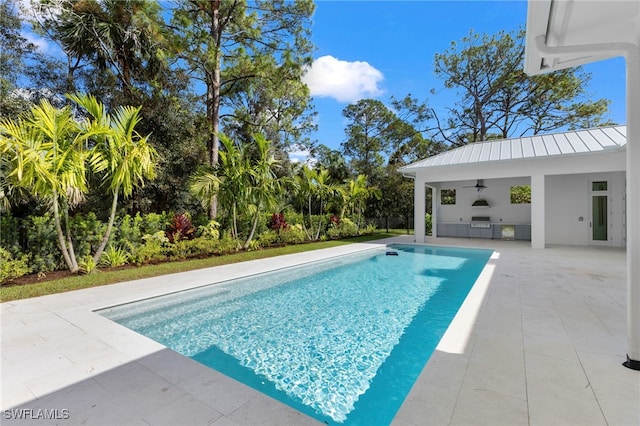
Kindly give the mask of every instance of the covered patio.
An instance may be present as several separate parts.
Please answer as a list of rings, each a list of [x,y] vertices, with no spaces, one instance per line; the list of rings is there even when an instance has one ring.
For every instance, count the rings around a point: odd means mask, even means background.
[[[627,113],[625,166],[626,174],[625,183],[626,261],[627,304],[627,353],[624,366],[640,371],[640,261],[640,170],[640,108],[640,1],[529,0],[528,6],[526,32],[525,73],[535,75],[621,56],[626,60],[626,91]],[[541,230],[545,222],[545,204],[544,187],[545,171],[531,173],[532,235],[532,248],[545,248],[545,242]],[[415,218],[424,217],[425,181],[417,171],[415,181]],[[415,226],[417,242],[424,239],[424,224],[422,220],[417,220]]]
[[[415,218],[424,218],[426,211],[426,191],[431,190],[432,236],[453,236],[442,233],[443,225],[458,221],[463,227],[469,225],[472,215],[491,215],[493,228],[505,224],[530,227],[531,248],[545,248],[547,244],[588,245],[586,237],[591,228],[590,207],[586,201],[590,196],[593,182],[607,182],[608,221],[611,228],[606,243],[612,246],[625,246],[624,229],[624,189],[626,134],[626,126],[609,127],[474,143],[451,150],[401,168],[402,175],[415,179]],[[524,209],[509,202],[509,185],[531,185],[531,203]],[[441,190],[456,190],[456,206],[443,205]],[[415,224],[416,242],[425,242],[425,222],[417,220]],[[481,210],[471,204],[478,199],[489,201]],[[583,234],[579,237],[565,234],[567,229]],[[489,233],[492,238],[500,237],[498,232]],[[479,181],[483,186],[474,186]]]

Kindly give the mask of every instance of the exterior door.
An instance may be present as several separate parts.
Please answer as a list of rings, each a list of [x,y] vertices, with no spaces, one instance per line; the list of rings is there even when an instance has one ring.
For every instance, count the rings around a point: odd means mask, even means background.
[[[609,202],[609,182],[605,180],[600,180],[596,181],[592,181],[590,191],[591,206],[590,229],[590,240],[591,244],[608,244],[609,238],[609,213],[610,209]]]

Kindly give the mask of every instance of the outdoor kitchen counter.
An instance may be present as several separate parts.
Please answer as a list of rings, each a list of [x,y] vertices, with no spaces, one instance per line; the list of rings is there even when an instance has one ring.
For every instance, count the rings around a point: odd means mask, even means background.
[[[489,228],[472,228],[470,222],[439,222],[437,225],[437,235],[441,237],[453,237],[476,238],[528,240],[531,239],[531,224],[499,222],[491,222]],[[512,235],[508,234],[512,231]]]

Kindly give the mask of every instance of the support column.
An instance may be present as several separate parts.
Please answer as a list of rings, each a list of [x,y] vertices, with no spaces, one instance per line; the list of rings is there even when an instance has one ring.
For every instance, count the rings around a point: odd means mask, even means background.
[[[544,249],[546,244],[545,239],[545,175],[539,175],[531,176],[531,247],[537,249]]]
[[[429,186],[432,195],[431,198],[431,207],[432,213],[431,217],[432,225],[432,237],[437,237],[437,224],[438,218],[437,211],[437,207],[439,204],[439,199],[437,198],[439,195],[439,191],[434,187]]]
[[[415,242],[424,244],[425,240],[426,229],[425,228],[426,200],[425,181],[418,177],[419,173],[417,173],[414,182],[414,232]]]
[[[627,261],[627,336],[628,340],[627,359],[623,365],[635,370],[640,370],[640,212],[640,161],[640,47],[626,55],[626,90],[627,124],[626,165],[626,201]]]

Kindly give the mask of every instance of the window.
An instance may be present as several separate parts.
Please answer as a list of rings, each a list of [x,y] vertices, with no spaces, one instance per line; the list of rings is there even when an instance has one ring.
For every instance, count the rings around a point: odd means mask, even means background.
[[[593,182],[592,183],[592,191],[607,191],[608,189],[608,182],[606,181],[595,181]]]
[[[521,186],[512,186],[510,189],[510,200],[511,204],[531,204],[531,185],[523,185]]]
[[[456,203],[456,190],[454,189],[442,189],[440,193],[441,199],[441,205],[455,205]]]

